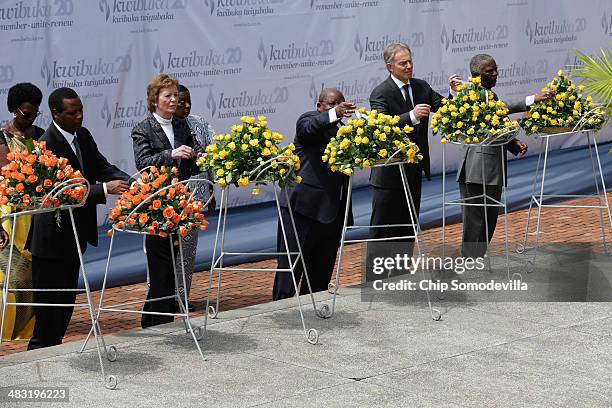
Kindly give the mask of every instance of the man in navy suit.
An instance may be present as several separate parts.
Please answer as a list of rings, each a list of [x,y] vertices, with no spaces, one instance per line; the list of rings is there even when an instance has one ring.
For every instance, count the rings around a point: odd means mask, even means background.
[[[354,113],[355,105],[346,101],[338,89],[323,89],[317,103],[317,110],[304,113],[297,121],[294,142],[301,166],[297,174],[303,178],[292,192],[289,199],[296,226],[297,232],[313,293],[327,289],[333,270],[343,226],[347,195],[348,177],[340,172],[332,172],[322,158],[326,146],[330,139],[336,135],[342,117],[349,117]],[[286,251],[280,223],[284,224],[291,252],[298,250],[287,208],[282,206],[277,235],[277,244],[278,252]],[[288,272],[277,272],[273,290],[273,300],[288,298],[295,295],[292,279]],[[289,263],[286,255],[278,255],[278,269],[289,269]],[[303,270],[302,263],[298,262],[295,268],[296,282],[299,284]],[[300,294],[308,294],[308,287],[305,281],[301,283]]]
[[[414,204],[414,213],[418,219],[420,207],[422,172],[430,179],[430,167],[428,145],[428,124],[430,111],[436,111],[441,105],[443,97],[436,92],[424,81],[413,77],[413,63],[410,47],[403,43],[392,43],[385,47],[383,56],[390,76],[375,88],[370,94],[370,107],[381,113],[401,116],[397,126],[402,127],[409,125],[416,129],[408,136],[419,146],[423,159],[417,164],[407,164],[403,165]],[[412,224],[408,209],[398,166],[372,168],[370,182],[373,187],[373,200],[370,225]],[[382,238],[415,235],[415,228],[408,226],[389,228],[371,228],[370,234],[371,238]],[[412,255],[412,243],[405,249],[408,254]],[[370,243],[369,249],[381,248],[375,243]]]
[[[53,118],[53,122],[39,140],[46,142],[46,148],[51,151],[58,157],[64,157],[73,168],[80,171],[90,184],[90,189],[86,205],[73,211],[80,248],[83,253],[88,243],[97,246],[98,240],[96,205],[106,203],[106,194],[120,194],[129,188],[128,175],[109,163],[99,150],[90,132],[82,126],[83,116],[83,106],[77,93],[69,88],[58,88],[49,95],[49,107]],[[53,212],[33,216],[30,240],[30,248],[32,255],[33,288],[45,289],[55,288],[68,289],[77,289],[80,265],[76,243],[68,211],[62,211],[59,225]],[[33,336],[28,345],[28,350],[60,344],[70,321],[73,307],[35,307],[36,321]],[[71,304],[75,302],[76,292],[35,292],[35,303]]]

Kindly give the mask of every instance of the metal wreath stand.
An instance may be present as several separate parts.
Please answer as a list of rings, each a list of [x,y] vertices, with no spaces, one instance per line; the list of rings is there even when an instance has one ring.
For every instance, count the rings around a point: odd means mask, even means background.
[[[370,167],[375,167],[398,166],[399,168],[404,194],[409,211],[410,219],[410,224],[401,224],[348,226],[348,216],[351,204],[353,178],[353,174],[349,175],[349,180],[345,212],[338,257],[336,272],[334,282],[330,282],[328,286],[328,291],[333,294],[331,309],[327,303],[321,304],[317,315],[322,318],[329,318],[333,316],[335,312],[336,299],[340,284],[340,278],[344,248],[345,244],[359,243],[364,242],[389,241],[403,239],[414,239],[418,255],[422,257],[423,253],[419,239],[419,234],[421,233],[420,224],[415,209],[412,196],[409,188],[403,164],[407,163],[403,161],[394,161],[394,157],[401,152],[406,152],[406,149],[399,148],[384,163],[378,164]],[[412,227],[416,234],[381,238],[371,238],[347,240],[345,235],[349,229],[370,228],[387,228],[389,227]],[[432,306],[428,287],[426,291],[428,305],[432,319],[438,322],[441,318],[441,312]],[[421,269],[424,278],[426,273]]]
[[[599,209],[602,238],[604,250],[608,256],[612,256],[612,251],[608,250],[608,245],[606,240],[603,210],[606,209],[608,221],[612,227],[612,215],[606,191],[605,181],[601,165],[596,138],[596,131],[584,128],[590,119],[605,116],[601,113],[595,113],[599,109],[603,110],[603,107],[596,107],[584,114],[571,131],[552,134],[540,133],[536,136],[544,147],[544,151],[539,153],[535,176],[533,180],[531,197],[523,244],[518,245],[517,252],[522,253],[528,249],[534,249],[533,258],[527,261],[528,265],[528,272],[533,272],[537,255],[541,222],[541,213],[543,208],[588,208]],[[593,179],[596,190],[596,195],[550,195],[544,194],[544,190],[550,138],[580,133],[586,134],[593,173]],[[544,204],[544,200],[557,199],[565,200],[579,198],[598,198],[599,205]],[[528,248],[530,222],[532,210],[534,203],[538,207],[534,246]],[[536,194],[536,187],[539,181],[539,194]],[[598,182],[601,181],[601,190]]]
[[[297,231],[290,203],[286,185],[282,188],[276,180],[272,183],[278,215],[281,220],[281,209],[277,184],[284,193],[291,224],[298,248],[298,252],[291,252],[288,243],[288,238],[284,223],[280,222],[286,252],[226,252],[225,247],[225,240],[229,195],[229,185],[221,189],[221,201],[219,209],[218,221],[212,263],[210,271],[205,320],[204,327],[206,331],[208,316],[213,319],[217,317],[219,310],[222,276],[222,271],[247,272],[278,272],[291,274],[298,304],[298,308],[305,337],[309,344],[318,344],[319,332],[313,328],[307,328],[304,317],[298,286],[293,272],[298,262],[302,262],[303,273],[309,292],[313,308],[316,313],[316,304],[312,291],[300,243],[297,237]],[[223,263],[226,256],[235,256],[238,255],[255,255],[278,256],[287,255],[289,262],[289,268],[282,269],[276,268],[250,268],[224,267]],[[254,182],[258,182],[259,178],[268,170],[277,166],[287,166],[285,181],[294,170],[293,166],[282,160],[291,156],[277,156],[263,162],[251,172],[249,179]],[[216,302],[215,306],[210,305],[210,300],[212,289],[213,276],[214,272],[218,272]],[[292,256],[296,256],[295,261],[292,261]],[[218,245],[220,253],[218,254]]]
[[[16,306],[55,307],[84,307],[89,309],[89,313],[92,324],[92,331],[96,340],[96,345],[103,381],[107,387],[112,387],[115,382],[115,376],[106,376],[100,347],[104,345],[104,340],[96,321],[90,287],[84,263],[73,214],[73,210],[84,206],[88,197],[90,189],[90,183],[83,177],[66,180],[54,187],[48,195],[48,202],[53,203],[54,199],[59,199],[65,190],[81,186],[87,188],[81,202],[77,204],[63,205],[56,207],[44,207],[42,203],[38,208],[30,210],[20,211],[8,214],[2,214],[2,219],[11,219],[12,225],[8,262],[4,282],[2,282],[2,321],[0,325],[0,339],[2,339],[6,309],[7,305]],[[64,288],[65,289],[33,288],[29,289],[25,288],[10,289],[9,286],[14,247],[17,218],[21,216],[42,214],[56,211],[68,211],[75,240],[84,285],[84,289]],[[84,292],[87,299],[86,303],[63,304],[47,303],[8,302],[8,292]]]
[[[507,200],[506,196],[507,188],[507,180],[506,169],[504,164],[505,158],[504,146],[516,138],[519,129],[515,126],[511,126],[503,129],[498,133],[489,135],[479,143],[473,143],[467,144],[462,142],[450,141],[446,143],[473,148],[492,147],[499,147],[501,152],[502,168],[502,195],[501,201],[495,199],[486,194],[486,184],[484,160],[481,160],[481,170],[483,193],[476,196],[447,201],[446,198],[446,161],[445,156],[446,144],[443,144],[442,155],[442,166],[443,170],[442,177],[442,242],[443,257],[445,256],[446,240],[445,227],[446,229],[446,206],[452,206],[452,205],[465,207],[469,206],[484,207],[485,229],[487,239],[486,242],[486,250],[489,251],[489,229],[487,207],[494,207],[503,208],[504,212],[504,240],[506,264],[506,271],[508,280],[514,279],[521,280],[522,278],[521,274],[517,272],[510,275],[507,211]],[[491,261],[486,252],[485,254],[488,260],[489,270],[491,269]]]
[[[116,231],[147,236],[146,232],[135,231],[125,228],[118,228],[113,224],[109,250],[96,318],[92,327],[80,350],[82,353],[93,331],[101,332],[99,324],[99,319],[101,312],[115,312],[181,317],[185,326],[186,333],[190,333],[194,341],[200,357],[206,361],[198,342],[204,336],[201,327],[194,327],[191,322],[187,305],[187,290],[182,290],[182,297],[178,290],[179,286],[176,273],[176,265],[172,238],[174,234],[169,234],[168,237],[172,259],[174,277],[175,281],[175,291],[174,295],[138,301],[134,301],[104,306],[104,294],[106,286],[113,246]],[[177,313],[125,309],[123,307],[167,299],[175,299],[181,311]],[[213,184],[207,179],[189,179],[174,183],[158,190],[144,200],[131,211],[127,218],[138,211],[141,207],[151,202],[162,192],[179,185],[206,183]],[[115,346],[108,346],[102,341],[107,359],[112,362],[116,360],[118,352]],[[183,287],[186,287],[183,257],[182,241],[179,236],[178,242],[181,265],[181,274]],[[112,375],[113,381],[107,388],[116,389],[117,379]],[[143,172],[154,166],[149,166],[134,174],[131,178],[135,178]],[[193,200],[196,189],[188,197],[189,202]],[[205,202],[205,207],[209,205],[213,195]]]

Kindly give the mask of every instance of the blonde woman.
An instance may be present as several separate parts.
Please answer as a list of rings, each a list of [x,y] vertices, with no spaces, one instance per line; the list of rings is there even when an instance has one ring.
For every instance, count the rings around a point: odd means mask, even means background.
[[[195,143],[186,121],[174,117],[178,103],[178,81],[173,77],[166,74],[159,74],[152,79],[147,88],[147,100],[149,115],[132,129],[132,136],[136,168],[140,170],[150,166],[173,166],[178,168],[180,180],[185,180],[199,172],[195,161],[199,148]],[[148,235],[145,240],[150,283],[148,299],[167,297],[171,298],[145,303],[143,310],[156,312],[171,313],[175,311],[174,293],[175,295],[174,268],[168,238]],[[140,324],[143,328],[173,321],[173,316],[143,314]],[[175,252],[179,245],[174,245]]]

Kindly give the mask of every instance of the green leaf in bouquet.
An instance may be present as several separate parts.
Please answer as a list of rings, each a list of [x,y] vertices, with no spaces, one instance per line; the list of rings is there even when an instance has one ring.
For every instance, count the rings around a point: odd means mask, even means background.
[[[26,138],[24,143],[26,147],[28,152],[32,152],[33,151],[35,147],[34,140],[30,138]]]

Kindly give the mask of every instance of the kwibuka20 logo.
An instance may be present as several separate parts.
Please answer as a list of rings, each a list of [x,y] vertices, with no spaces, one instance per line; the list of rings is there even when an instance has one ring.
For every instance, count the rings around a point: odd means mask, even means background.
[[[424,46],[424,32],[414,32],[405,34],[401,33],[393,35],[389,34],[380,35],[375,37],[367,35],[362,39],[357,32],[354,42],[354,50],[359,56],[359,60],[372,61],[378,59],[382,59],[383,53],[386,46],[392,43],[403,43],[411,47],[413,53],[415,48],[419,48]]]
[[[259,61],[262,62],[263,68],[266,68],[268,62],[268,58],[267,54],[263,40],[260,40],[260,43],[257,56]]]
[[[217,110],[217,106],[213,92],[211,87],[208,94],[206,101],[206,106],[208,110],[209,110],[211,114],[211,118],[214,118]]]
[[[131,44],[125,54],[107,60],[100,57],[94,60],[88,60],[84,58],[66,63],[56,60],[51,61],[45,56],[42,62],[40,72],[42,79],[46,81],[47,88],[51,85],[52,80],[57,79],[72,79],[80,77],[90,77],[115,74],[129,72],[132,66],[131,51]]]
[[[221,67],[240,64],[242,60],[242,47],[228,47],[223,50],[212,48],[204,50],[194,49],[188,50],[184,52],[177,52],[171,49],[163,57],[158,45],[153,58],[153,66],[160,73],[168,71],[202,67]]]
[[[101,119],[105,121],[105,124],[107,128],[109,127],[111,122],[112,116],[108,103],[108,100],[105,96],[105,99],[103,105],[101,109],[100,114]]]
[[[105,21],[108,21],[110,16],[110,7],[107,1],[108,0],[100,0],[99,3],[99,8],[100,12],[104,13],[105,17]]]
[[[312,42],[308,40],[298,46],[294,41],[284,46],[272,43],[268,48],[264,43],[261,39],[257,54],[257,58],[261,62],[264,69],[267,67],[273,68],[272,63],[314,63],[314,61],[334,56],[334,41],[330,39],[320,39]]]
[[[216,0],[204,0],[204,5],[210,9],[210,14],[211,16],[214,12],[215,8],[215,4]]]
[[[109,2],[111,0],[100,0],[98,4],[99,11],[105,16],[105,21],[109,21],[111,14],[118,13],[122,14],[127,13],[150,12],[166,10],[174,10],[187,8],[187,0],[112,0],[112,8]],[[54,0],[57,1],[73,1],[71,0]]]
[[[1,20],[5,21],[10,20],[18,20],[37,19],[53,17],[63,17],[72,15],[74,11],[74,5],[73,0],[35,1],[22,1],[3,2],[6,4],[11,2],[13,5],[8,5],[4,7],[0,7],[0,12]]]
[[[157,69],[159,73],[163,73],[164,71],[164,64],[159,47],[158,45],[153,60],[153,67]]]
[[[612,36],[612,14],[608,15],[606,13],[604,10],[601,22],[601,26],[603,30],[605,35],[607,35]]]
[[[41,69],[40,73],[42,78],[46,82],[46,86],[49,87],[50,84],[52,79],[51,71],[46,57],[44,57],[41,65]]]
[[[12,82],[14,77],[14,69],[12,65],[0,65],[0,83],[3,83]]]
[[[222,118],[247,115],[253,115],[254,109],[272,109],[271,112],[277,109],[272,105],[282,105],[287,103],[289,99],[289,89],[285,86],[277,86],[271,89],[265,89],[259,88],[253,91],[243,90],[233,90],[229,92],[221,91],[218,95],[218,99],[215,98],[215,94],[210,87],[206,101],[206,106],[210,113],[211,118],[217,117]]]
[[[448,30],[446,26],[443,25],[440,38],[441,44],[447,51],[451,45],[461,45],[473,43],[478,43],[505,40],[508,38],[509,34],[508,26],[504,24],[500,24],[493,27],[484,26],[481,28],[470,27],[463,30],[459,30],[455,28]]]
[[[448,50],[450,43],[449,37],[445,25],[443,25],[441,33],[441,42],[442,44],[445,48],[445,50]]]
[[[321,91],[326,88],[339,90],[347,101],[359,104],[367,103],[371,90],[380,84],[383,78],[377,75],[367,78],[340,79],[332,82],[316,82],[312,76],[308,94],[315,106],[316,106]]]
[[[363,57],[364,46],[363,48],[363,46],[358,32],[357,31],[356,36],[354,43],[354,49],[359,55],[359,57],[360,61]]]
[[[124,128],[133,128],[148,112],[148,107],[146,99],[138,99],[122,104],[116,101],[112,106],[108,104],[108,100],[106,97],[99,113],[99,117],[104,121],[107,128],[111,126],[115,129]]]
[[[318,101],[319,92],[314,80],[314,77],[312,77],[310,86],[309,91],[309,96],[313,102],[314,106],[316,106]]]
[[[543,23],[536,21],[533,25],[530,19],[528,19],[525,27],[525,35],[529,38],[529,42],[532,44],[536,43],[538,38],[558,36],[562,35],[573,34],[585,31],[587,26],[587,20],[583,17],[577,17],[572,21],[568,21],[564,19],[560,22],[553,19],[545,23]]]

